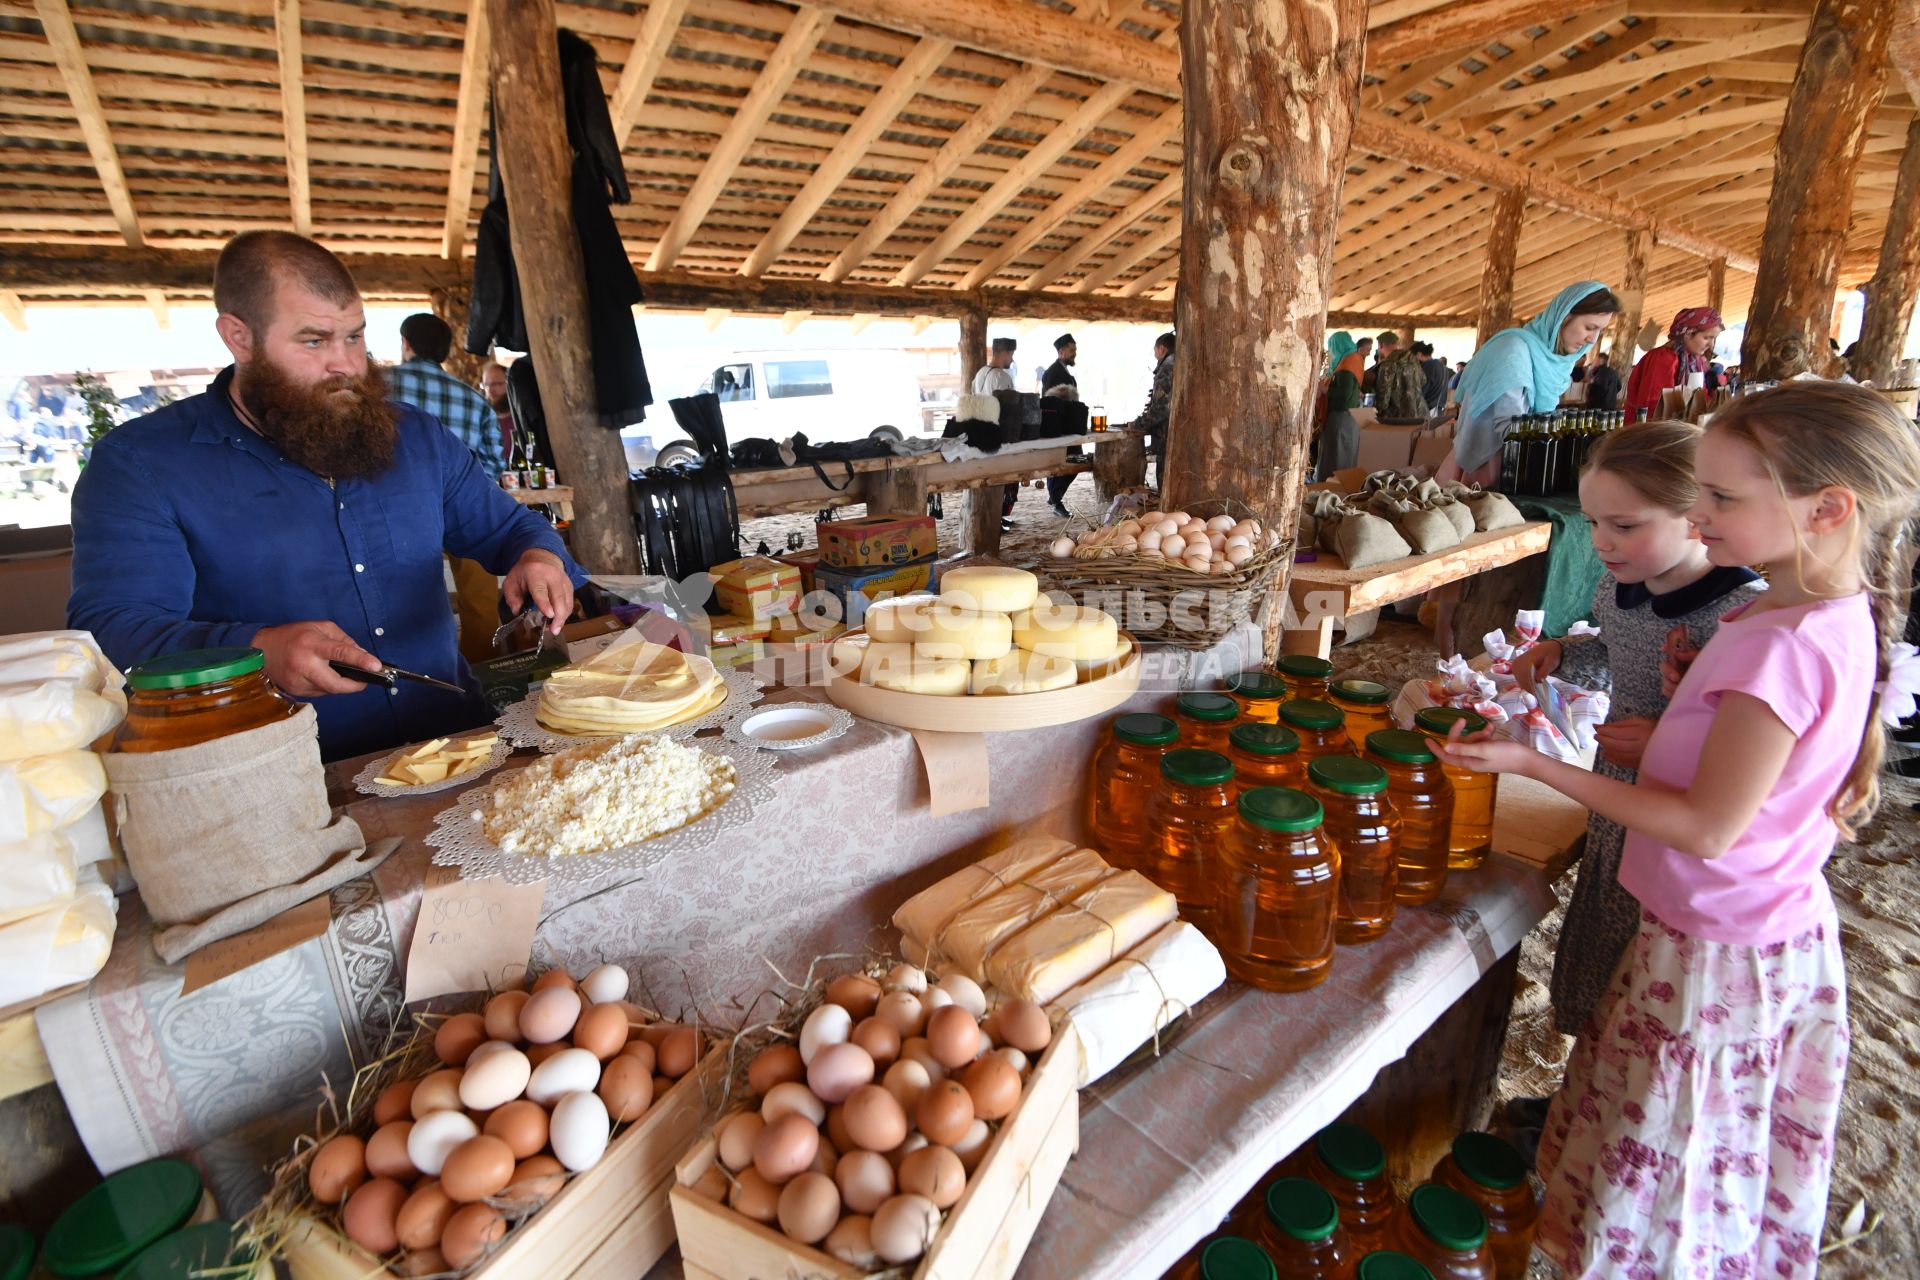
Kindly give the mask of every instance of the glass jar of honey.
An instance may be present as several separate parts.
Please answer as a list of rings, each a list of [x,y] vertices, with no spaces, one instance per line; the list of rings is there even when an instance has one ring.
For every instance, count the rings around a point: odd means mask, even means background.
[[[1285,684],[1279,677],[1264,671],[1253,670],[1240,672],[1226,677],[1222,682],[1222,688],[1238,703],[1243,721],[1253,721],[1271,724],[1276,722],[1279,704],[1289,695]]]
[[[196,745],[286,719],[296,714],[300,704],[281,693],[264,675],[264,653],[251,647],[178,652],[135,666],[126,673],[130,689],[127,716],[115,733],[112,750],[131,753],[169,750]]]
[[[1222,693],[1202,692],[1181,694],[1175,700],[1175,718],[1180,731],[1180,747],[1212,751],[1225,755],[1228,749],[1228,734],[1240,715],[1240,705],[1232,696]]]
[[[1313,761],[1308,768],[1310,791],[1325,808],[1324,830],[1339,851],[1341,868],[1336,915],[1336,940],[1345,946],[1366,943],[1383,936],[1391,924],[1395,910],[1397,814],[1387,796],[1388,774],[1377,762],[1346,755],[1329,755]]]
[[[1361,1258],[1355,1274],[1355,1280],[1434,1280],[1433,1273],[1417,1260],[1402,1253],[1390,1250],[1378,1250]]]
[[[1334,753],[1354,754],[1355,749],[1345,730],[1343,713],[1329,702],[1309,699],[1293,699],[1281,703],[1278,723],[1294,730],[1299,737],[1301,758],[1306,764],[1323,755]]]
[[[1387,793],[1400,818],[1396,847],[1397,874],[1395,900],[1402,905],[1421,905],[1440,896],[1449,868],[1449,841],[1454,800],[1452,786],[1432,750],[1430,739],[1417,732],[1392,729],[1375,732],[1366,741],[1366,758],[1381,764],[1388,776]]]
[[[1178,727],[1168,717],[1147,713],[1131,713],[1114,718],[1107,739],[1094,757],[1089,783],[1087,824],[1094,846],[1112,866],[1141,870],[1147,859],[1149,836],[1145,815],[1149,797],[1159,784],[1159,759],[1178,742]]]
[[[1301,790],[1262,788],[1244,792],[1237,801],[1235,821],[1221,848],[1216,875],[1216,941],[1229,972],[1259,989],[1284,992],[1310,989],[1326,979],[1334,953],[1334,925],[1340,869],[1337,851],[1322,835],[1322,804]]]
[[[1234,725],[1229,734],[1229,758],[1234,763],[1236,792],[1262,787],[1301,788],[1305,786],[1305,763],[1300,757],[1298,736],[1289,728],[1275,724],[1242,722]]]
[[[1291,698],[1322,699],[1327,696],[1334,667],[1329,660],[1309,655],[1282,655],[1275,664],[1275,669],[1287,687]]]
[[[1258,1244],[1241,1236],[1221,1235],[1205,1242],[1186,1264],[1176,1269],[1172,1274],[1172,1280],[1278,1280],[1273,1262]]]
[[[1302,1168],[1304,1175],[1328,1191],[1338,1206],[1340,1220],[1348,1235],[1353,1252],[1360,1257],[1383,1247],[1396,1218],[1401,1215],[1401,1205],[1386,1174],[1384,1148],[1366,1129],[1338,1121],[1323,1128],[1308,1145]]]
[[[1176,896],[1180,914],[1210,938],[1216,937],[1217,861],[1235,814],[1231,785],[1234,768],[1227,757],[1217,752],[1182,747],[1165,753],[1160,762],[1160,782],[1148,803],[1147,824],[1154,843],[1142,872],[1157,885]]]
[[[1371,733],[1394,727],[1390,710],[1392,692],[1386,684],[1355,677],[1347,677],[1331,682],[1327,699],[1344,712],[1349,739],[1357,743],[1364,743]]]
[[[1450,1187],[1429,1183],[1419,1186],[1408,1196],[1407,1207],[1389,1231],[1388,1246],[1418,1260],[1439,1280],[1496,1280],[1495,1264],[1488,1243],[1487,1220],[1472,1200]]]
[[[1483,864],[1490,851],[1497,796],[1497,775],[1448,765],[1442,765],[1454,788],[1455,799],[1449,839],[1449,868],[1455,871],[1474,870]],[[1465,735],[1476,734],[1488,729],[1488,721],[1477,713],[1449,707],[1432,707],[1420,710],[1415,717],[1415,728],[1430,738],[1444,743],[1454,723],[1463,723]]]
[[[1349,1241],[1340,1221],[1337,1204],[1324,1188],[1307,1178],[1276,1179],[1253,1206],[1243,1231],[1262,1246],[1274,1263],[1279,1280],[1350,1280],[1355,1264]]]
[[[1457,1191],[1475,1203],[1486,1219],[1489,1246],[1498,1280],[1524,1280],[1530,1265],[1533,1241],[1541,1210],[1530,1183],[1528,1162],[1514,1146],[1489,1133],[1467,1132],[1455,1138],[1450,1152],[1434,1170],[1433,1181]]]

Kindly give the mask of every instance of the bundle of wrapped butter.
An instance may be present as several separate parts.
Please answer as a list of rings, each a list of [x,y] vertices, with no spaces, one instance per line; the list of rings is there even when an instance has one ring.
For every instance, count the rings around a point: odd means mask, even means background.
[[[1068,903],[1015,934],[989,953],[985,966],[987,980],[1000,991],[1046,1004],[1098,972],[1177,917],[1177,903],[1172,895],[1134,871],[1126,870],[1101,879]]]
[[[1080,1037],[1083,1055],[1079,1085],[1086,1087],[1117,1067],[1141,1044],[1154,1037],[1226,981],[1224,962],[1215,947],[1190,923],[1175,920],[1089,980],[1062,995],[1056,1003],[1068,1012]]]
[[[945,926],[968,906],[1020,881],[1075,849],[1075,843],[1052,835],[1029,835],[1012,841],[999,850],[950,875],[912,897],[895,911],[891,921],[902,932],[904,954],[912,961],[935,968],[940,958],[935,945]]]

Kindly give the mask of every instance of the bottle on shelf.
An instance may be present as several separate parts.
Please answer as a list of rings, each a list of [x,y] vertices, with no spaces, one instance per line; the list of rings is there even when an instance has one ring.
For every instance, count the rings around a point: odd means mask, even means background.
[[[1354,748],[1346,732],[1344,713],[1332,703],[1313,699],[1292,699],[1281,704],[1279,711],[1279,724],[1292,729],[1299,737],[1301,762],[1309,765],[1315,759],[1327,754],[1353,754]]]
[[[1418,1260],[1439,1280],[1496,1280],[1495,1264],[1488,1243],[1487,1220],[1472,1200],[1450,1187],[1429,1182],[1414,1189],[1389,1234],[1389,1246]]]
[[[1097,849],[1113,866],[1141,870],[1148,859],[1150,832],[1146,819],[1147,804],[1160,779],[1159,760],[1178,743],[1178,728],[1171,719],[1157,714],[1133,713],[1114,718],[1108,736],[1092,761],[1089,791],[1088,827]]]
[[[1497,775],[1443,764],[1443,768],[1454,789],[1454,807],[1449,838],[1449,870],[1470,871],[1481,867],[1489,853],[1497,799]],[[1488,729],[1488,721],[1477,713],[1449,707],[1430,707],[1415,713],[1415,728],[1437,742],[1445,742],[1454,723],[1463,723],[1466,735],[1476,734]]]
[[[1523,1280],[1529,1270],[1533,1242],[1540,1215],[1540,1205],[1529,1180],[1530,1165],[1517,1149],[1494,1135],[1481,1132],[1466,1132],[1455,1138],[1449,1155],[1443,1158],[1433,1172],[1432,1181],[1456,1190],[1474,1202],[1486,1219],[1489,1244],[1498,1280]]]
[[[1274,1263],[1279,1280],[1352,1280],[1356,1263],[1335,1202],[1329,1192],[1310,1179],[1294,1177],[1275,1180],[1253,1206],[1244,1229],[1246,1236],[1260,1244]]]
[[[1301,1168],[1304,1175],[1328,1191],[1338,1206],[1340,1219],[1356,1255],[1362,1256],[1387,1246],[1386,1239],[1403,1210],[1387,1176],[1384,1148],[1365,1128],[1338,1121],[1323,1128],[1308,1145]]]
[[[1212,751],[1183,747],[1165,752],[1160,761],[1160,782],[1148,803],[1147,824],[1154,841],[1147,865],[1140,868],[1153,882],[1176,897],[1180,914],[1211,939],[1218,934],[1215,907],[1218,857],[1236,815],[1232,793],[1233,765],[1225,755]]]
[[[1340,864],[1338,852],[1322,833],[1323,805],[1304,791],[1282,788],[1259,788],[1242,793],[1236,805],[1235,820],[1221,847],[1215,874],[1215,940],[1230,974],[1260,989],[1279,992],[1303,991],[1324,982],[1332,962]]]
[[[1345,728],[1350,741],[1362,743],[1374,732],[1394,727],[1390,709],[1393,693],[1385,684],[1357,677],[1346,677],[1331,682],[1327,700],[1343,712]]]
[[[1238,703],[1242,722],[1253,721],[1271,724],[1276,722],[1279,703],[1291,695],[1281,677],[1266,671],[1250,670],[1229,675],[1222,680],[1222,688]]]
[[[1388,776],[1387,794],[1400,817],[1396,846],[1397,872],[1395,902],[1409,907],[1435,900],[1443,890],[1449,867],[1449,841],[1454,800],[1453,788],[1424,734],[1392,728],[1374,733],[1366,739],[1366,758],[1380,764]]]
[[[1308,770],[1310,794],[1325,808],[1324,828],[1341,856],[1335,928],[1336,941],[1342,945],[1356,945],[1374,941],[1386,933],[1394,918],[1397,874],[1396,840],[1400,819],[1387,796],[1388,774],[1378,763],[1348,755],[1327,755],[1313,761]]]
[[[1202,692],[1181,694],[1175,700],[1175,720],[1180,732],[1180,747],[1212,751],[1224,755],[1228,749],[1228,733],[1240,716],[1240,705],[1233,697],[1224,693]]]
[[[1326,696],[1334,669],[1331,661],[1310,655],[1289,654],[1281,656],[1275,664],[1276,671],[1287,686],[1287,698],[1321,699]]]

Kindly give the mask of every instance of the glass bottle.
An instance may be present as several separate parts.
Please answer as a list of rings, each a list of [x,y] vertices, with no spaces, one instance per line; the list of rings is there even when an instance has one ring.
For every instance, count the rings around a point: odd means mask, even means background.
[[[1221,685],[1238,703],[1242,720],[1249,720],[1271,724],[1276,722],[1279,703],[1288,696],[1287,687],[1281,678],[1268,672],[1255,670],[1240,672],[1225,678]]]
[[[1343,945],[1365,944],[1384,935],[1391,924],[1395,910],[1397,814],[1387,796],[1387,772],[1376,762],[1345,755],[1329,755],[1311,762],[1308,771],[1310,791],[1325,809],[1324,829],[1340,853],[1341,871],[1337,898],[1336,941]]]
[[[1315,656],[1291,654],[1281,656],[1274,666],[1287,687],[1289,698],[1321,699],[1326,696],[1334,668],[1330,661]]]
[[[1356,1260],[1339,1217],[1338,1208],[1330,1193],[1310,1179],[1294,1177],[1277,1179],[1253,1205],[1244,1232],[1262,1246],[1275,1265],[1279,1280],[1352,1280]]]
[[[1405,1254],[1391,1250],[1378,1250],[1361,1258],[1356,1271],[1356,1280],[1434,1280],[1433,1273],[1419,1261]]]
[[[1210,938],[1216,936],[1217,860],[1235,815],[1231,789],[1233,763],[1221,753],[1184,747],[1166,752],[1160,760],[1160,782],[1148,804],[1147,824],[1155,844],[1142,871],[1156,884],[1176,896],[1180,914]]]
[[[1489,853],[1497,799],[1497,775],[1443,764],[1443,768],[1454,787],[1455,803],[1449,838],[1449,868],[1453,871],[1471,871],[1481,866]],[[1430,738],[1444,743],[1454,723],[1463,723],[1466,735],[1476,734],[1488,729],[1488,721],[1477,713],[1449,707],[1430,707],[1415,713],[1415,728]]]
[[[1323,1128],[1308,1145],[1303,1167],[1304,1175],[1328,1190],[1338,1206],[1340,1219],[1348,1235],[1354,1254],[1361,1257],[1382,1247],[1402,1207],[1386,1175],[1384,1148],[1366,1129],[1339,1121]]]
[[[1230,974],[1263,990],[1282,992],[1306,990],[1324,981],[1332,962],[1340,855],[1322,833],[1323,810],[1320,802],[1300,790],[1261,788],[1242,793],[1236,805],[1236,819],[1221,848],[1216,875],[1216,941]]]
[[[1241,1236],[1220,1235],[1204,1243],[1187,1263],[1173,1272],[1173,1280],[1278,1280],[1273,1262],[1258,1244]]]
[[[1395,893],[1397,904],[1420,905],[1440,896],[1449,868],[1449,843],[1454,802],[1452,786],[1432,750],[1430,740],[1420,733],[1396,729],[1376,732],[1366,740],[1366,758],[1379,763],[1387,772],[1389,797],[1401,819],[1396,844],[1397,875]]]
[[[1353,754],[1354,748],[1344,727],[1344,714],[1333,703],[1317,700],[1294,699],[1281,703],[1278,723],[1295,731],[1300,741],[1300,754],[1304,764],[1326,754]]]
[[[1239,723],[1229,733],[1229,758],[1233,763],[1235,772],[1234,789],[1237,795],[1254,788],[1267,787],[1301,788],[1305,786],[1305,763],[1300,756],[1298,736],[1289,728],[1277,724]]]
[[[1528,1162],[1512,1145],[1489,1133],[1469,1132],[1455,1137],[1450,1154],[1434,1169],[1433,1181],[1458,1191],[1476,1204],[1487,1220],[1488,1240],[1498,1280],[1524,1280],[1530,1265],[1533,1241],[1541,1210],[1530,1183]]]
[[[1496,1270],[1488,1242],[1487,1220],[1472,1200],[1452,1188],[1429,1182],[1418,1187],[1409,1195],[1405,1211],[1389,1230],[1388,1246],[1412,1257],[1424,1264],[1437,1280],[1496,1280]]]
[[[127,715],[113,737],[112,751],[142,753],[189,747],[287,719],[297,714],[300,704],[279,691],[264,674],[264,654],[256,648],[238,647],[173,653],[135,666],[126,673],[129,694]]]
[[[1114,718],[1108,737],[1094,757],[1090,777],[1087,824],[1095,847],[1112,866],[1139,870],[1146,864],[1150,832],[1145,818],[1148,799],[1159,784],[1159,759],[1178,742],[1178,728],[1171,719],[1157,714],[1133,713]]]
[[[1180,694],[1175,700],[1175,718],[1180,731],[1180,747],[1212,751],[1224,755],[1228,749],[1228,736],[1230,729],[1240,716],[1240,707],[1233,697],[1223,693],[1204,692]]]
[[[1362,743],[1374,732],[1394,728],[1390,708],[1393,694],[1387,685],[1375,681],[1346,676],[1331,683],[1327,700],[1340,709],[1345,717],[1345,725],[1350,741]]]

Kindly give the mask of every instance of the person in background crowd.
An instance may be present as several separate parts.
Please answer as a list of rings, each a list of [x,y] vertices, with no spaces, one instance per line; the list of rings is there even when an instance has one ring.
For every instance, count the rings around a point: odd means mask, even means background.
[[[1148,435],[1148,454],[1158,462],[1164,462],[1166,439],[1169,428],[1170,405],[1174,370],[1175,334],[1170,331],[1158,336],[1153,347],[1155,362],[1152,384],[1147,403],[1132,425],[1133,429]]]
[[[1414,351],[1419,359],[1425,379],[1424,396],[1430,416],[1441,412],[1446,403],[1450,372],[1445,358],[1437,356],[1431,343],[1423,342],[1414,343]]]
[[[1357,340],[1354,351],[1347,357],[1345,363],[1351,362],[1355,367],[1353,371],[1356,379],[1356,385],[1364,396],[1365,384],[1370,372],[1367,360],[1373,351],[1375,340],[1370,337],[1364,337]]]
[[[1002,337],[991,340],[987,363],[975,373],[971,389],[975,395],[991,395],[997,391],[1016,391],[1011,369],[1018,342],[1014,339]],[[1001,527],[1003,532],[1011,531],[1013,527],[1011,516],[1016,504],[1019,486],[1015,483],[1002,486],[1003,496]]]
[[[1077,396],[1077,380],[1072,372],[1077,356],[1077,343],[1069,332],[1055,339],[1056,360],[1043,371],[1041,382],[1041,395],[1046,396]],[[1048,477],[1046,483],[1049,505],[1053,513],[1063,519],[1070,519],[1073,513],[1064,505],[1064,496],[1078,475],[1070,474],[1063,476]],[[1070,450],[1069,457],[1080,457],[1080,450]]]
[[[1372,366],[1366,369],[1362,379],[1361,388],[1363,395],[1373,395],[1378,397],[1378,375],[1381,366],[1399,350],[1400,342],[1399,335],[1392,331],[1382,331],[1374,341],[1377,354]]]
[[[1621,381],[1618,373],[1612,368],[1609,353],[1598,353],[1585,374],[1586,393],[1586,404],[1589,408],[1610,411],[1618,409],[1621,390]]]
[[[1315,483],[1328,479],[1335,471],[1356,465],[1359,443],[1359,428],[1351,412],[1360,405],[1359,379],[1352,365],[1359,347],[1347,331],[1337,331],[1328,338],[1327,391],[1327,408],[1324,424],[1319,435],[1317,460],[1312,478]]]
[[[1375,405],[1380,422],[1416,422],[1426,419],[1426,375],[1412,346],[1386,343],[1384,339],[1392,335],[1382,333],[1383,357],[1373,370]]]
[[[1629,422],[1661,416],[1662,397],[1665,390],[1685,387],[1691,374],[1707,374],[1709,352],[1724,326],[1718,313],[1711,308],[1699,307],[1680,311],[1669,326],[1666,344],[1644,355],[1633,368],[1626,387],[1626,410]]]
[[[508,377],[506,367],[496,361],[488,361],[482,369],[480,387],[481,392],[496,416],[499,432],[499,442],[503,463],[512,457],[515,425],[508,394]]]

